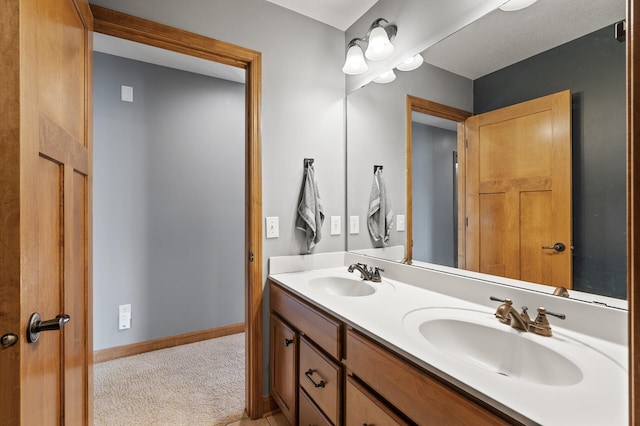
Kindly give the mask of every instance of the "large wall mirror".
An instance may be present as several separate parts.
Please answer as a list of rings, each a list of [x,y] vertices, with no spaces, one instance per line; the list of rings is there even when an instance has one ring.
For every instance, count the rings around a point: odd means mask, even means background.
[[[347,96],[347,215],[350,224],[353,216],[360,217],[359,233],[348,227],[347,250],[394,257],[399,261],[409,259],[415,266],[465,268],[460,260],[460,234],[465,232],[459,214],[459,180],[464,178],[464,170],[459,169],[457,159],[465,142],[464,127],[454,119],[445,120],[411,107],[410,97],[478,115],[562,91],[570,91],[571,167],[571,241],[566,244],[572,271],[569,285],[571,296],[591,301],[596,295],[626,299],[626,100],[626,46],[622,37],[616,38],[615,25],[625,19],[625,0],[539,0],[531,6],[518,12],[493,11],[424,51],[425,64],[411,72],[396,71],[397,79],[389,84],[370,83]],[[384,246],[370,237],[366,222],[373,177],[373,165],[383,165],[383,176],[395,219],[387,242]],[[370,249],[400,247],[400,251]]]

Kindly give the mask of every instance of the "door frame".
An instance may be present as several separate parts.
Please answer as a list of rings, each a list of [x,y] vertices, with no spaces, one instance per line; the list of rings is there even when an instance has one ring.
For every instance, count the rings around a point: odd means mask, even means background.
[[[245,172],[246,176],[245,201],[245,311],[246,377],[245,400],[247,413],[253,419],[263,416],[263,333],[262,300],[263,289],[262,280],[262,196],[260,118],[262,69],[260,52],[238,46],[91,4],[91,8],[94,18],[94,32],[116,37],[244,69],[246,70],[246,107]]]

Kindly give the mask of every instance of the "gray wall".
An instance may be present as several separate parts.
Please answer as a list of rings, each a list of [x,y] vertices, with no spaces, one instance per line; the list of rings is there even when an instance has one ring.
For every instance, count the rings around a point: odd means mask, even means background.
[[[614,40],[612,25],[591,34],[481,78],[474,81],[474,110],[476,114],[568,89],[572,92],[573,193],[574,273],[574,289],[621,298],[626,298],[626,237],[625,196],[626,172],[625,129],[626,104],[625,97],[625,44]]]
[[[392,84],[380,84],[372,83],[348,95],[347,100],[347,203],[348,215],[360,215],[360,234],[348,236],[348,250],[368,249],[372,247],[372,240],[368,234],[365,221],[373,175],[373,164],[380,164],[384,166],[383,172],[395,214],[406,214],[406,95],[408,94],[468,111],[472,110],[472,81],[468,79],[428,64],[423,64],[419,69],[409,72],[396,71],[397,78]],[[407,233],[395,231],[395,224],[391,234],[389,245],[405,245]]]
[[[457,254],[455,243],[457,234],[454,227],[454,174],[455,170],[452,152],[457,151],[457,132],[419,123],[412,122],[412,179],[413,259],[443,265],[454,267]]]
[[[239,84],[95,52],[94,64],[94,350],[243,322],[244,318],[244,138],[245,86]],[[118,304],[132,303],[133,319],[131,329],[118,331]],[[120,101],[121,84],[134,87],[134,103]]]
[[[280,239],[263,239],[263,275],[266,283],[268,257],[274,256],[299,254],[306,250],[301,231],[295,231],[294,220],[299,187],[302,178],[304,157],[313,157],[320,190],[327,216],[336,215],[344,216],[345,208],[345,119],[344,106],[345,78],[341,70],[345,56],[344,32],[287,10],[263,0],[191,0],[178,2],[173,0],[149,0],[133,2],[128,0],[92,0],[91,3],[134,15],[262,52],[262,120],[261,124],[263,209],[263,216],[278,216],[280,220]],[[345,235],[330,236],[328,219],[323,226],[324,236],[313,252],[319,253],[345,250]],[[268,394],[268,339],[264,338],[264,393]],[[263,304],[265,332],[268,336],[268,294]]]

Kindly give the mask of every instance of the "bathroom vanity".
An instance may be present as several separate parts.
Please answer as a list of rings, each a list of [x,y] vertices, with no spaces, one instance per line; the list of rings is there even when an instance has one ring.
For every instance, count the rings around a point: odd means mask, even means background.
[[[624,330],[606,334],[603,326],[586,324],[575,316],[590,315],[613,326],[625,328],[626,311],[496,284],[369,258],[346,254],[343,266],[270,274],[269,279],[270,315],[270,393],[291,424],[342,425],[468,424],[473,425],[544,424],[627,424],[627,372]],[[547,337],[519,331],[499,322],[493,315],[499,304],[490,300],[489,296],[511,298],[517,304],[545,305],[551,310],[564,309],[568,319],[562,325],[550,318],[554,335]],[[382,283],[362,281],[358,272],[348,273],[347,266],[356,261],[367,261],[384,269]]]

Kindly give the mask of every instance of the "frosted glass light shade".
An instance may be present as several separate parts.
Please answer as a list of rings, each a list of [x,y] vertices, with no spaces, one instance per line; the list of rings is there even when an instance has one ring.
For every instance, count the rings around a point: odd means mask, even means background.
[[[383,84],[393,82],[396,78],[396,76],[393,70],[389,70],[379,76],[373,80],[374,82]]]
[[[344,66],[343,65],[342,71],[346,74],[355,75],[363,73],[368,70],[368,65],[367,65],[361,48],[357,45],[353,45],[348,49]]]
[[[373,61],[378,61],[383,60],[391,56],[394,51],[394,46],[390,41],[387,33],[383,27],[377,26],[370,32],[368,46],[365,52],[366,58]]]
[[[422,65],[424,61],[424,60],[421,54],[418,54],[408,59],[401,64],[396,67],[398,70],[403,71],[411,71],[416,69]]]
[[[515,11],[526,8],[536,2],[538,0],[511,0],[499,7],[499,9],[503,10],[504,11]]]

